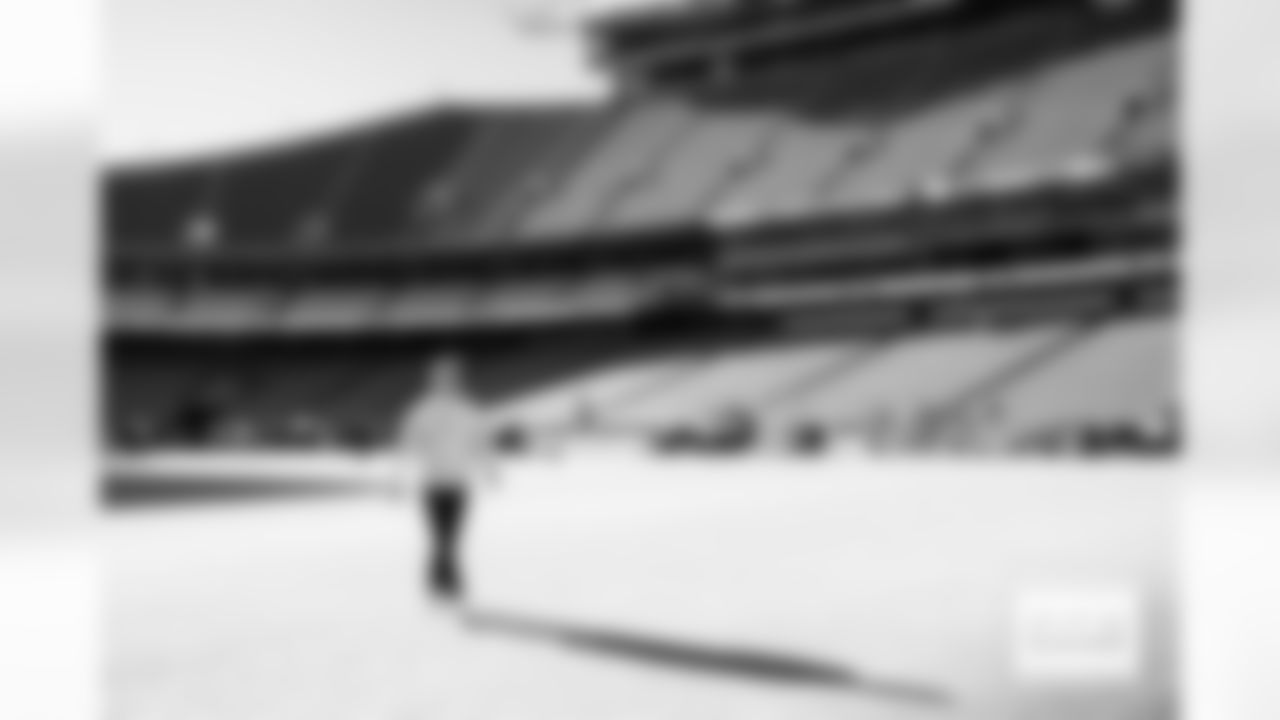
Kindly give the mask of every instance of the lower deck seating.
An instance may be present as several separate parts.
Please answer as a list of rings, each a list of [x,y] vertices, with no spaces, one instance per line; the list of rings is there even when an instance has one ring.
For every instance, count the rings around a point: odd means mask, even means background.
[[[519,398],[499,410],[508,425],[563,428],[600,421],[610,416],[615,409],[652,392],[660,391],[689,373],[703,360],[696,358],[679,357],[629,363],[603,369],[582,377]]]
[[[287,365],[272,363],[263,368],[254,378],[256,392],[248,399],[246,411],[271,430],[288,435],[301,434],[304,425],[314,425],[317,431],[322,424],[317,416],[316,408],[324,399],[340,392],[359,377],[359,366],[346,359],[331,359],[320,357],[303,362],[292,362]]]
[[[141,363],[120,368],[108,368],[108,382],[105,394],[105,404],[109,416],[108,421],[122,426],[141,427],[164,415],[177,400],[192,380],[193,374],[191,368],[167,365],[162,363]]]
[[[1085,429],[1110,423],[1138,427],[1167,414],[1175,391],[1170,320],[1118,320],[1095,329],[1072,324],[1034,326],[1004,330],[951,331],[877,343],[850,340],[699,355],[664,356],[613,367],[535,393],[502,408],[508,423],[527,427],[660,433],[684,430],[712,430],[736,416],[747,417],[764,429],[823,429],[832,436],[850,434],[872,444],[897,441],[923,442],[940,437],[1017,439],[1057,429]]]
[[[1116,323],[1099,329],[1054,362],[1009,388],[997,398],[1001,425],[1018,428],[1142,421],[1173,406],[1177,391],[1177,350],[1173,328],[1168,320],[1150,319]]]
[[[762,347],[672,352],[611,364],[511,398],[495,407],[502,426],[508,430],[588,437],[602,433],[637,434],[657,439],[676,433],[714,434],[745,424],[771,437],[855,442],[872,450],[899,446],[924,449],[956,445],[1003,450],[1071,448],[1164,447],[1176,437],[1177,366],[1173,321],[1166,317],[1114,320],[1098,326],[1054,323],[1002,329],[951,330],[880,341],[856,338],[819,340]],[[251,382],[241,384],[234,423],[266,436],[373,442],[386,440],[422,383],[422,358],[399,355],[361,360],[357,354],[262,365]],[[208,385],[208,369],[151,363],[112,371],[109,423],[116,429],[167,423],[193,390]]]
[[[799,392],[830,374],[859,361],[866,353],[858,344],[835,342],[815,343],[794,346],[724,352],[663,386],[635,399],[601,411],[607,425],[648,430],[659,430],[676,427],[705,427],[721,421],[728,415],[740,412],[766,412],[768,407],[792,393]]]
[[[973,389],[991,381],[1032,355],[1058,342],[1062,329],[1051,327],[1012,331],[957,331],[887,343],[865,362],[851,366],[845,372],[769,411],[797,421],[833,427],[858,427],[866,424],[907,422],[931,414],[953,403],[966,401]]]
[[[342,393],[319,408],[319,412],[336,424],[344,435],[359,443],[369,443],[388,438],[393,434],[399,419],[417,394],[423,381],[423,368],[420,359],[388,360],[359,370],[354,383]]]

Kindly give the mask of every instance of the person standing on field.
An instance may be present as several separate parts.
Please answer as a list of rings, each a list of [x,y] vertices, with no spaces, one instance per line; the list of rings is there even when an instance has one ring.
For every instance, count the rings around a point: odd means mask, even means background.
[[[484,410],[470,395],[461,362],[453,356],[442,356],[430,364],[422,394],[411,406],[403,421],[398,440],[399,448],[412,462],[415,488],[428,532],[429,548],[424,579],[430,594],[445,602],[459,601],[465,596],[466,580],[462,542],[477,491],[483,485],[496,483],[496,437]]]

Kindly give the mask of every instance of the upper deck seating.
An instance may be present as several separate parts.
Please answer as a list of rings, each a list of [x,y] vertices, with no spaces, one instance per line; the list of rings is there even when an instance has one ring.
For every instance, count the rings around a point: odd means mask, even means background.
[[[562,185],[550,193],[544,201],[533,207],[516,228],[519,234],[529,236],[559,235],[585,231],[592,228],[609,202],[630,183],[649,171],[671,146],[697,119],[697,112],[676,101],[652,101],[622,113],[617,125],[604,134],[600,145],[588,154],[581,164],[568,173]]]
[[[537,197],[542,185],[557,176],[559,166],[584,138],[595,134],[604,114],[591,107],[530,107],[498,107],[478,109],[472,115],[475,128],[466,153],[440,181],[422,187],[415,201],[412,231],[442,242],[470,242],[506,239],[513,216]]]
[[[219,184],[217,209],[222,233],[228,245],[255,247],[290,246],[324,241],[332,231],[330,215],[334,201],[341,197],[362,149],[357,141],[351,139],[254,154],[225,166]]]
[[[1099,51],[1085,58],[1051,69],[1033,88],[1020,108],[1018,120],[985,151],[966,172],[965,182],[995,187],[1075,172],[1077,168],[1110,161],[1108,154],[1114,137],[1127,121],[1135,103],[1157,80],[1161,68],[1169,65],[1170,41],[1165,36],[1131,42]]]
[[[845,173],[833,180],[815,204],[823,209],[877,209],[915,200],[928,190],[930,183],[946,183],[958,170],[962,162],[972,155],[986,136],[1006,121],[1010,113],[1012,93],[1009,87],[999,87],[961,98],[894,124],[862,162],[854,163]]]
[[[744,170],[750,162],[764,152],[768,141],[781,125],[780,119],[770,113],[723,113],[709,112],[665,149],[664,160],[630,186],[603,216],[598,226],[605,230],[675,223],[702,216],[720,189]]]
[[[407,236],[421,210],[420,199],[427,188],[445,182],[449,172],[464,155],[472,137],[472,127],[466,118],[442,117],[424,121],[416,117],[370,133],[356,168],[343,196],[332,199],[334,237],[352,243],[420,242],[422,238]]]
[[[873,136],[868,129],[853,123],[814,123],[794,123],[779,131],[764,152],[761,161],[744,173],[717,198],[708,209],[713,219],[746,222],[759,218],[780,219],[812,212],[819,189],[859,152],[864,151],[874,143]]]
[[[212,169],[202,166],[148,171],[134,170],[108,179],[103,190],[105,229],[112,249],[159,249],[179,247],[183,230],[197,212],[205,196]]]

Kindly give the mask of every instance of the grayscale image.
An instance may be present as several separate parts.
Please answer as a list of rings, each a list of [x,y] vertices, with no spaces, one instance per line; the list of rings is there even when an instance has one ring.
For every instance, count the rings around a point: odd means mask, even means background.
[[[278,0],[109,0],[108,151],[102,167],[104,501],[108,508],[107,703],[112,720],[715,719],[1173,720],[1177,715],[1172,466],[1182,453],[1177,115],[1179,9],[1169,0],[597,0],[312,0],[314,8]]]

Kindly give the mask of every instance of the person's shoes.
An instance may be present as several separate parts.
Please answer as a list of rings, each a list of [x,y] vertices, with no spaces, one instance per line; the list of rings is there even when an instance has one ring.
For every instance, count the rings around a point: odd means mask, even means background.
[[[433,598],[438,602],[448,604],[457,604],[463,600],[462,586],[455,578],[438,575],[432,579],[430,586],[430,592]]]

